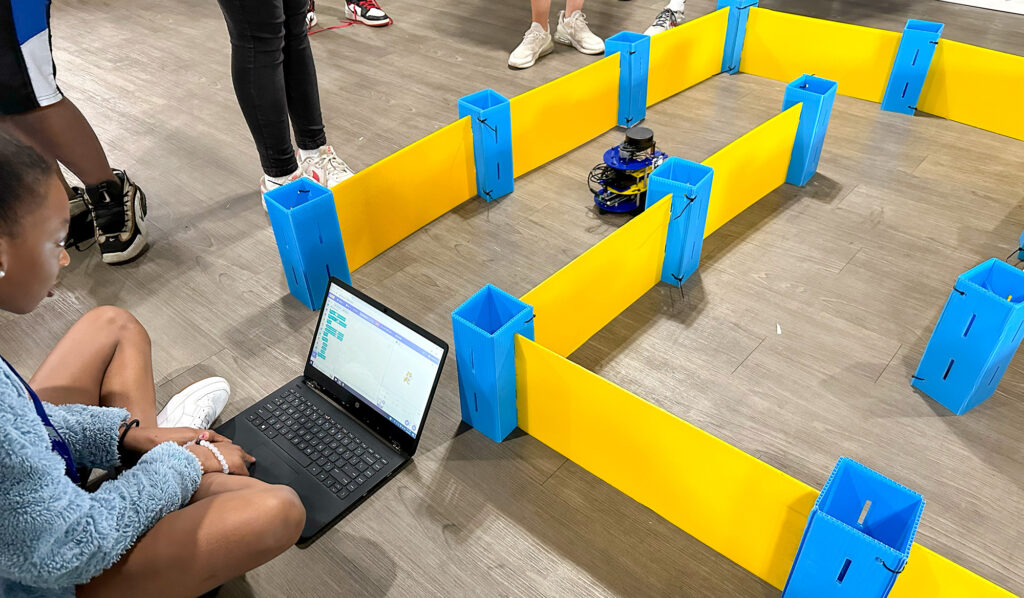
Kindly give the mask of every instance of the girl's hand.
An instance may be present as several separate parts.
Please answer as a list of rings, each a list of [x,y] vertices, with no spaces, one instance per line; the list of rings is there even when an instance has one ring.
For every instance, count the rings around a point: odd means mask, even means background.
[[[218,442],[216,441],[212,444],[218,449],[228,465],[230,475],[249,476],[247,465],[255,462],[255,458],[248,454],[239,446],[232,443],[226,439]],[[205,473],[222,473],[222,468],[221,464],[212,451],[205,447],[193,444],[185,447],[199,458]]]

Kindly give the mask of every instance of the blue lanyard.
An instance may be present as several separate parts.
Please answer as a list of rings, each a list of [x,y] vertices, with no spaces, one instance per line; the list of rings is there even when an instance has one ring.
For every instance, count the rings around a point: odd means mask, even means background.
[[[69,446],[51,422],[47,415],[37,394],[4,357],[0,356],[0,358],[8,368],[21,381],[33,402],[37,414],[45,427],[50,440],[52,450],[64,459],[65,465],[65,474],[76,484],[80,484],[80,478]]]

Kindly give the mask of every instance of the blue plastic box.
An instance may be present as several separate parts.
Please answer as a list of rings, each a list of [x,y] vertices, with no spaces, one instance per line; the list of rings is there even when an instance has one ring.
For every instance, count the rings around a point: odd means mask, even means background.
[[[462,420],[496,442],[501,442],[517,427],[518,421],[515,362],[515,335],[520,334],[532,340],[534,336],[533,307],[490,284],[476,293],[452,313],[452,318]]]
[[[331,275],[351,284],[351,279],[341,235],[337,211],[333,194],[330,190],[309,179],[302,178],[265,193],[265,202],[284,269],[290,292],[310,309],[320,309]]]
[[[906,565],[925,503],[921,495],[846,457],[841,457],[837,463],[810,513],[807,525],[783,594],[783,598],[880,598],[888,595],[898,575]]]
[[[988,398],[993,394],[1024,336],[1024,272],[1000,260],[993,258],[965,272],[958,278],[935,327],[911,384],[958,415],[962,415]]]
[[[671,285],[680,285],[698,269],[703,242],[713,177],[713,168],[677,157],[670,157],[650,174],[645,207],[650,207],[662,199],[668,194],[672,194],[671,216],[667,234],[665,256],[661,280]]]

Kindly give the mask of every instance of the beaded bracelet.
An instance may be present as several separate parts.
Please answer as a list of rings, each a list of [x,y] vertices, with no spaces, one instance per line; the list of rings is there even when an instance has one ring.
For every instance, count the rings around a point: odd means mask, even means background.
[[[194,458],[200,468],[201,476],[206,474],[205,469],[201,460],[196,454],[190,451],[185,451],[187,452]]]
[[[213,443],[205,440],[199,440],[198,444],[210,450],[221,464],[221,469],[224,474],[230,474],[230,469],[225,459],[219,449],[215,447]]]

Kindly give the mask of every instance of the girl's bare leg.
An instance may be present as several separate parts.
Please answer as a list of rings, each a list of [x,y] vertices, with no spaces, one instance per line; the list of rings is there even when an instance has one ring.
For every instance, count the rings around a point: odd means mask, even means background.
[[[155,397],[150,338],[144,328],[128,311],[110,306],[93,309],[81,318],[58,343],[32,377],[30,383],[42,400],[56,404],[82,404],[125,408],[145,427],[156,427]]]

